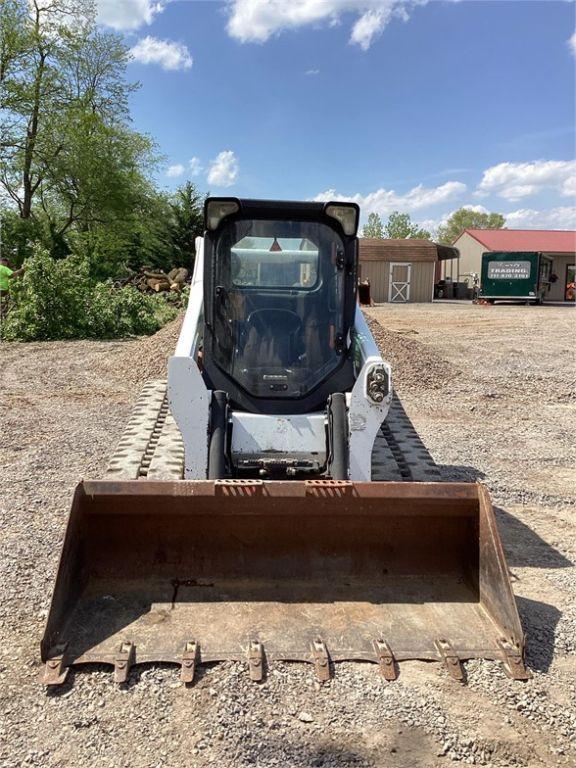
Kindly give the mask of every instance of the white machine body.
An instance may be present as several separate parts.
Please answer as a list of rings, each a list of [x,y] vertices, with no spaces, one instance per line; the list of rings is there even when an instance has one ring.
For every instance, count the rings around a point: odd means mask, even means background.
[[[188,305],[175,353],[168,362],[168,389],[169,405],[183,438],[185,449],[185,479],[194,480],[206,478],[208,469],[208,439],[212,391],[206,385],[202,375],[203,306],[204,238],[196,238],[196,257]],[[353,328],[351,332],[355,355],[356,380],[351,391],[346,393],[349,440],[349,480],[371,481],[371,458],[376,435],[387,415],[392,398],[392,381],[390,365],[382,358],[361,310],[357,306]],[[309,456],[311,460],[323,462],[328,452],[326,433],[326,414],[322,412],[293,415],[263,415],[231,410],[229,414],[232,459],[269,453]],[[388,386],[385,398],[377,402],[369,396],[370,376],[381,370],[386,370]]]

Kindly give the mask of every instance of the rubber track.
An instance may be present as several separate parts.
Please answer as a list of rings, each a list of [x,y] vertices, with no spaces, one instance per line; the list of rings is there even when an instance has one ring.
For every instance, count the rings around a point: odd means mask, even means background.
[[[184,455],[183,442],[174,420],[169,411],[167,396],[167,384],[165,380],[154,380],[146,383],[136,403],[125,431],[117,447],[108,464],[105,476],[120,479],[136,479],[140,478],[174,480],[183,478]]]
[[[168,411],[148,469],[147,478],[154,480],[177,480],[183,478],[184,464],[184,446],[181,434],[172,415]]]
[[[381,429],[381,433],[393,457],[402,480],[413,482],[441,482],[441,472],[424,444],[406,413],[398,397],[394,396],[388,415]],[[374,453],[373,455],[373,480],[379,480],[382,478],[374,476]],[[390,480],[397,478],[386,477],[381,479]]]
[[[184,449],[181,435],[168,407],[166,380],[153,380],[145,385],[137,401],[125,432],[108,465],[105,475],[120,479],[177,480],[183,478],[184,458]],[[398,398],[394,397],[388,416],[377,435],[372,454],[372,481],[436,482],[441,480],[441,473],[419,436]]]

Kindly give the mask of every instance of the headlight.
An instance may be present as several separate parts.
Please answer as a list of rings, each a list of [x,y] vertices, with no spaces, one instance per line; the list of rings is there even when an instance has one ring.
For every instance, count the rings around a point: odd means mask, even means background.
[[[216,230],[223,219],[232,214],[237,213],[240,209],[240,205],[238,201],[233,199],[207,199],[205,206],[205,224],[207,229],[212,231]]]
[[[353,236],[357,233],[359,215],[359,208],[355,203],[345,204],[338,204],[330,203],[324,208],[326,215],[336,219],[341,225],[346,235]]]

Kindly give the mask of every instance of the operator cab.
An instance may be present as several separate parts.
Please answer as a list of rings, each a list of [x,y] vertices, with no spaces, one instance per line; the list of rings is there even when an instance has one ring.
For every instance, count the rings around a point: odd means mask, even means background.
[[[204,292],[205,323],[204,346],[204,374],[210,389],[225,391],[233,407],[255,413],[305,413],[324,407],[331,393],[349,391],[354,381],[350,336],[356,301],[358,205],[345,203],[299,203],[210,198],[205,203],[206,222]]]

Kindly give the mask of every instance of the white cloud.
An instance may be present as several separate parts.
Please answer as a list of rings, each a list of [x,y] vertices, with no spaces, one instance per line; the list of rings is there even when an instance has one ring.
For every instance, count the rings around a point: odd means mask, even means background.
[[[263,42],[285,30],[323,23],[331,25],[337,24],[343,14],[352,13],[357,17],[351,31],[350,43],[359,45],[363,50],[367,50],[377,36],[381,34],[394,15],[405,20],[413,6],[425,4],[429,0],[290,0],[230,0],[230,15],[227,27],[229,35],[242,42]]]
[[[90,24],[92,20],[92,9],[90,4],[79,5],[77,0],[59,0],[55,2],[51,0],[25,0],[23,4],[27,5],[29,16],[35,20],[37,8],[39,14],[38,19],[39,25],[47,39],[53,41],[61,38],[60,28],[69,29],[83,22]]]
[[[483,177],[477,189],[477,196],[484,196],[490,194],[496,194],[505,199],[512,201],[534,195],[544,189],[553,189],[566,196],[574,194],[574,187],[576,183],[576,161],[572,160],[568,161],[538,160],[532,162],[522,163],[515,163],[505,162],[491,167],[484,171]]]
[[[439,223],[436,219],[421,219],[414,222],[417,226],[427,231],[431,234],[433,239],[436,235],[436,231]]]
[[[567,41],[573,55],[576,56],[576,31],[569,39],[568,41]]]
[[[101,24],[117,30],[136,30],[145,24],[149,25],[153,20],[154,16],[164,10],[165,2],[151,2],[151,0],[97,0],[98,20]]]
[[[200,174],[203,170],[200,158],[193,156],[189,161],[189,168],[191,176],[196,176]]]
[[[569,197],[576,197],[576,173],[565,180],[562,185],[562,195]]]
[[[505,217],[505,226],[510,229],[576,229],[576,206],[561,206],[548,210],[520,209],[506,213],[502,212]],[[445,226],[450,218],[457,210],[453,210],[436,219],[427,219],[418,221],[419,225],[434,233],[440,226]],[[490,213],[488,209],[481,205],[462,205],[461,208],[481,213]]]
[[[237,158],[232,150],[227,150],[219,153],[215,160],[211,164],[208,170],[207,179],[209,184],[220,187],[228,187],[233,185],[236,181],[238,177],[239,169]]]
[[[308,76],[314,76],[319,74],[320,73],[320,69],[310,69],[305,72],[305,74]]]
[[[320,201],[352,201],[359,204],[364,215],[374,212],[386,217],[394,210],[411,213],[457,198],[465,192],[467,188],[465,184],[455,181],[450,181],[437,187],[427,188],[420,184],[403,195],[397,193],[393,190],[380,189],[366,195],[358,193],[348,196],[340,194],[333,190],[328,190],[316,196],[313,200]]]
[[[532,209],[521,209],[505,214],[506,218],[506,226],[511,229],[517,228],[532,229],[576,229],[576,206],[563,206],[544,211],[540,211]]]
[[[352,28],[350,39],[350,44],[358,44],[364,51],[368,50],[372,43],[374,38],[380,34],[388,23],[392,12],[392,7],[389,5],[377,10],[370,10],[363,14],[354,24]]]
[[[185,170],[184,165],[180,164],[175,164],[169,166],[166,172],[166,176],[170,178],[176,178],[182,175]]]
[[[190,69],[193,63],[193,60],[188,49],[184,44],[167,40],[161,40],[151,36],[147,36],[137,42],[135,46],[129,51],[133,59],[143,64],[159,64],[163,69],[172,71]]]

